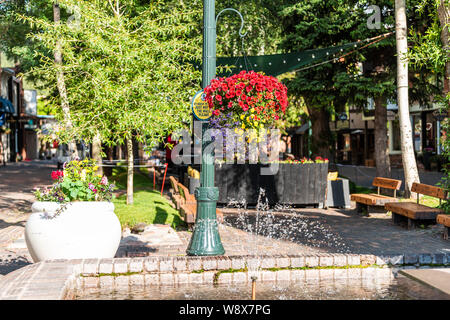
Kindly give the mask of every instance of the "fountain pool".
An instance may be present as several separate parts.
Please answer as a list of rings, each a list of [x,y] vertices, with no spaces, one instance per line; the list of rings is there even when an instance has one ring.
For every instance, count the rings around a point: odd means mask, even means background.
[[[351,279],[327,280],[317,280],[296,282],[284,281],[258,283],[256,294],[256,300],[421,300],[450,299],[449,295],[398,274],[396,278]],[[92,289],[86,289],[74,293],[74,298],[81,300],[251,300],[251,283],[241,283],[231,285],[210,285],[202,284],[155,286],[138,286],[127,289],[96,288]]]

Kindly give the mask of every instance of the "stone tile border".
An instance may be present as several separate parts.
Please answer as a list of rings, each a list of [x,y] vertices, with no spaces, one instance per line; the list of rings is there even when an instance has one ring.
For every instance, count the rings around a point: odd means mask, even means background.
[[[245,268],[249,261],[257,261],[262,269],[260,281],[294,281],[324,279],[366,278],[391,277],[395,276],[399,269],[433,267],[431,266],[450,267],[450,253],[439,254],[395,255],[382,256],[346,254],[326,254],[278,256],[234,256],[192,257],[188,256],[176,257],[158,256],[137,258],[58,260],[46,261],[30,265],[10,273],[0,279],[0,300],[50,300],[73,299],[74,291],[92,288],[125,288],[132,286],[187,284],[237,283],[251,281]]]

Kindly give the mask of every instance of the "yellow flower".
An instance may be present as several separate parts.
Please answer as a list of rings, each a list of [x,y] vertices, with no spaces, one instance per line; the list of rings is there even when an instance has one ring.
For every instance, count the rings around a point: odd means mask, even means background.
[[[94,166],[93,169],[94,172],[98,170],[98,166]]]
[[[86,171],[87,170],[83,169],[80,174],[80,177],[82,181],[85,181],[86,179]]]
[[[250,110],[251,113],[254,113],[255,111],[254,107],[253,109],[252,107]]]
[[[245,116],[242,114],[240,117],[241,120],[244,120]]]
[[[242,126],[242,129],[244,129],[246,128],[245,124],[242,124],[241,128]]]

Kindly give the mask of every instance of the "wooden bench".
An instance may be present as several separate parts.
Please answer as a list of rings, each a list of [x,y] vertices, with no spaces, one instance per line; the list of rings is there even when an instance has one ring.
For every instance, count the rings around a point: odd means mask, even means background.
[[[358,213],[369,213],[369,210],[373,212],[379,212],[381,208],[383,211],[386,203],[396,202],[400,201],[396,197],[396,193],[400,188],[402,181],[388,178],[375,177],[372,183],[373,186],[377,187],[377,193],[367,194],[351,194],[351,201],[356,201],[356,208]],[[394,195],[393,197],[380,194],[380,189],[382,188],[394,190]]]
[[[407,225],[408,229],[414,228],[418,224],[435,224],[437,215],[443,213],[443,210],[436,208],[432,208],[425,205],[419,204],[420,194],[427,195],[432,197],[439,198],[439,201],[447,199],[447,193],[444,189],[434,186],[417,183],[413,183],[411,190],[411,192],[417,193],[417,203],[411,202],[385,203],[385,209],[392,212],[392,219],[394,224],[398,224],[407,219]]]
[[[172,188],[171,197],[172,195],[172,201],[173,201],[175,205],[177,210],[179,210],[181,209],[181,205],[184,201],[184,198],[182,198],[179,192],[178,184],[178,180],[174,177],[173,176],[169,176],[169,180]]]
[[[189,193],[189,189],[179,182],[178,183],[178,189],[181,196],[183,200],[180,206],[180,212],[182,217],[187,224],[190,230],[195,223],[195,221],[197,210],[197,202],[194,195]],[[223,222],[223,214],[220,209],[216,208],[217,221]]]
[[[444,231],[443,236],[444,240],[448,240],[449,236],[450,222],[450,215],[444,214],[438,214],[436,219],[437,223],[444,225]]]
[[[450,222],[450,215],[446,214],[438,214],[436,219],[437,223],[444,225],[444,231],[443,236],[444,240],[448,240],[449,236]]]

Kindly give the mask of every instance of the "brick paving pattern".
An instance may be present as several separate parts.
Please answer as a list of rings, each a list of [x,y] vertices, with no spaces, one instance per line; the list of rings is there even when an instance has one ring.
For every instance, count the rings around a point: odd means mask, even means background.
[[[256,221],[254,210],[239,216],[237,210],[225,209],[225,222],[218,227],[226,255],[244,255],[262,253],[269,255],[285,255],[339,253],[372,254],[376,255],[395,254],[450,253],[450,242],[442,240],[442,226],[437,225],[427,229],[408,230],[392,224],[389,216],[385,214],[376,214],[369,217],[362,217],[356,214],[355,210],[331,209],[326,210],[306,208],[288,210],[281,213],[262,214],[259,221],[260,227],[257,234],[247,232],[249,226],[254,226]],[[54,164],[36,162],[30,163],[9,164],[5,167],[0,167],[0,238],[0,275],[4,275],[32,262],[26,249],[10,247],[12,243],[23,235],[23,231],[33,198],[31,192],[34,187],[50,184],[49,173],[56,168]],[[152,256],[184,256],[192,233],[184,230],[177,233],[182,244],[169,246],[161,243],[130,245],[124,244],[117,253],[117,257]]]
[[[9,248],[12,242],[23,236],[24,229],[26,221],[31,211],[31,205],[35,199],[32,193],[34,188],[51,184],[51,180],[50,175],[51,171],[56,169],[56,165],[48,161],[9,163],[6,166],[0,166],[0,276],[27,265],[32,262],[27,249],[19,248]]]
[[[226,251],[225,255],[242,255],[262,253],[270,255],[283,254],[341,253],[368,254],[380,255],[391,254],[450,253],[450,242],[442,239],[443,226],[439,225],[432,226],[426,229],[409,230],[393,224],[389,215],[385,214],[375,214],[369,217],[358,216],[355,209],[308,209],[293,209],[288,212],[270,214],[267,223],[261,227],[259,233],[255,234],[244,231],[249,226],[240,223],[235,210],[226,210],[224,224],[219,226],[222,243]],[[177,246],[151,245],[139,244],[127,246],[123,246],[119,249],[118,256],[125,257],[158,255],[179,256],[185,255],[192,232],[182,231],[177,233],[184,244]],[[250,225],[254,225],[255,221],[254,215],[250,212],[246,220]]]

